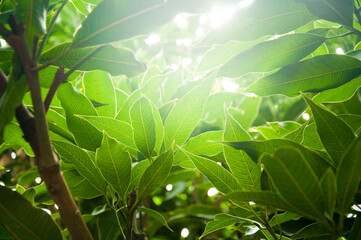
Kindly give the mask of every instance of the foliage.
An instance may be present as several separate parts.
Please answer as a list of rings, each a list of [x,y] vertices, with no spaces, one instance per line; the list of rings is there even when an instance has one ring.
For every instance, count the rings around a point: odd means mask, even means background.
[[[89,235],[79,239],[223,239],[359,239],[361,235],[361,137],[361,97],[359,88],[361,79],[361,6],[358,0],[261,0],[249,1],[151,0],[37,0],[9,0],[0,2],[0,31],[2,35],[0,53],[1,80],[0,89],[0,239],[77,239],[76,232],[88,231]],[[68,215],[66,211],[78,211],[60,203],[53,188],[63,177],[80,211],[82,216]],[[58,165],[56,156],[60,158],[61,174],[56,182],[44,169]],[[85,223],[88,230],[72,229],[72,220]],[[48,128],[40,122],[39,108],[44,109]],[[43,160],[45,152],[56,160],[47,166]],[[41,140],[44,132],[49,136],[51,145]],[[22,49],[14,39],[26,41]],[[21,115],[21,111],[30,114],[30,120]],[[24,48],[32,55],[25,60]],[[59,190],[60,195],[66,192],[66,187]]]

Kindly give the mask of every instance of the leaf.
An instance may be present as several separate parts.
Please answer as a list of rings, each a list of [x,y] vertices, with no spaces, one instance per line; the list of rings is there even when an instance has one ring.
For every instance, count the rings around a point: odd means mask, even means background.
[[[145,197],[151,193],[160,186],[166,179],[169,173],[173,163],[173,151],[169,150],[158,157],[144,172],[140,179],[138,187],[138,193],[136,202],[139,202]]]
[[[31,50],[33,46],[33,36],[38,36],[39,37],[46,32],[46,23],[47,9],[49,4],[49,0],[31,0],[27,1],[19,1],[16,6],[15,11],[15,16],[18,22],[22,23],[26,26],[25,29],[25,37],[29,46]]]
[[[60,231],[58,227],[49,215],[44,211],[38,208],[33,207],[31,203],[23,198],[20,194],[5,187],[0,186],[0,222],[11,234],[14,238],[27,240],[50,239],[59,240],[63,239]]]
[[[350,146],[345,154],[341,159],[337,167],[336,177],[337,181],[337,200],[338,206],[340,210],[342,216],[349,207],[358,188],[361,179],[360,175],[361,163],[361,139],[359,136]]]
[[[206,100],[210,93],[211,89],[213,86],[213,80],[215,76],[214,72],[208,75],[204,81],[201,85],[195,87],[189,92],[178,102],[175,105],[170,112],[164,124],[164,140],[165,148],[169,149],[173,144],[181,146],[188,138],[193,130],[201,119],[203,114],[203,111]]]
[[[104,212],[99,216],[97,223],[97,225],[99,240],[104,240],[117,239],[120,233],[119,226],[117,221],[117,217],[114,212],[115,211],[109,210]]]
[[[122,48],[118,48],[108,45],[102,49],[93,56],[79,67],[76,69],[79,71],[83,71],[102,70],[108,72],[113,76],[120,75],[126,75],[130,77],[134,76],[144,71],[145,69],[144,65],[136,59],[134,55],[131,51]],[[90,48],[74,49],[67,53],[54,63],[55,66],[63,66],[69,69],[71,68],[82,59],[91,53],[96,48]],[[68,42],[57,45],[42,54],[40,59],[40,63],[46,63],[52,59],[57,57],[64,53],[72,44]]]
[[[90,199],[101,196],[102,192],[100,191],[91,184],[87,179],[82,176],[74,169],[61,170],[71,193],[74,199],[75,198]]]
[[[323,200],[321,194],[321,188],[319,184],[318,179],[306,160],[301,154],[301,152],[294,148],[281,148],[271,155],[265,155],[259,160],[263,164],[275,187],[285,201],[289,203],[292,206],[307,214],[308,217],[312,216],[313,219],[324,221],[324,209]]]
[[[27,81],[23,74],[20,78],[15,80],[11,75],[5,91],[0,97],[0,143],[2,143],[3,139],[4,130],[7,124],[9,124],[13,118],[15,114],[15,109],[21,104],[23,97],[28,89]]]
[[[243,222],[247,219],[245,219],[235,216],[233,216],[225,213],[221,213],[214,216],[214,220],[208,222],[203,233],[202,234],[199,238],[202,238],[207,235],[211,233],[220,229],[228,227],[234,225],[234,224]]]
[[[76,116],[88,122],[100,131],[104,131],[108,133],[110,137],[114,138],[122,144],[132,149],[136,149],[135,142],[134,144],[133,138],[133,134],[131,125],[125,122],[120,121],[112,118],[96,116],[87,116],[81,115],[83,116]]]
[[[4,47],[0,48],[0,67],[5,74],[8,74],[12,65],[12,58],[14,51],[10,48],[2,48]]]
[[[284,139],[270,139],[272,140],[260,141],[254,141],[232,142],[225,142],[223,143],[239,150],[243,150],[251,157],[254,162],[258,162],[258,159],[265,153],[272,154],[278,149],[282,147],[290,147],[298,149],[306,159],[311,167],[318,177],[321,177],[326,170],[331,166],[332,166],[328,159],[324,158],[323,156],[316,152],[306,148],[292,141]]]
[[[120,89],[116,88],[115,87],[116,94],[116,98],[117,108],[116,112],[118,113],[120,111],[129,95],[124,91]]]
[[[69,83],[64,83],[59,86],[57,92],[57,96],[61,103],[61,104],[65,111],[66,115],[66,120],[68,128],[74,136],[75,140],[80,147],[93,151],[100,146],[102,137],[102,133],[96,129],[93,125],[82,119],[73,115],[97,115],[97,113],[89,99],[87,98],[77,90]]]
[[[253,40],[263,36],[279,34],[280,35],[289,32],[302,26],[315,18],[312,16],[303,4],[296,3],[294,0],[276,0],[272,1],[262,0],[253,2],[248,8],[241,9],[225,24],[209,33],[198,45],[210,45],[216,43],[225,43],[231,39],[236,40]]]
[[[152,111],[154,119],[155,124],[156,140],[154,149],[158,156],[160,152],[163,144],[164,132],[164,130],[162,118],[158,109],[156,105],[152,102],[150,102],[152,106]]]
[[[323,91],[316,95],[312,100],[316,103],[334,103],[343,102],[349,100],[355,93],[360,86],[361,84],[361,77],[354,79],[338,87]]]
[[[91,71],[93,72],[88,72],[84,74],[83,80],[83,84],[85,91],[85,95],[90,99],[100,103],[104,104],[104,106],[97,107],[96,110],[100,117],[101,116],[110,117],[114,118],[117,112],[116,109],[116,103],[115,88],[112,80],[108,73],[101,71]]]
[[[238,181],[244,190],[255,191],[260,190],[260,186],[261,168],[257,163],[253,162],[251,158],[243,151],[237,150],[228,146],[224,146],[224,156],[228,166],[230,170]],[[223,137],[223,141],[236,141],[251,140],[251,138],[247,131],[243,129],[240,125],[230,114],[227,109],[225,109],[226,117],[226,125]]]
[[[223,76],[232,78],[236,78],[250,72],[268,72],[274,69],[290,64],[298,62],[318,48],[325,40],[325,38],[320,36],[306,33],[300,33],[298,34],[294,34],[286,35],[274,40],[271,40],[260,43],[242,52],[234,57],[219,70],[218,76]]]
[[[213,161],[203,157],[197,156],[181,148],[180,149],[194,164],[197,168],[203,175],[207,177],[207,178],[218,191],[224,194],[231,193],[229,192],[240,190],[242,189],[241,185],[239,184],[234,176],[220,165]]]
[[[136,102],[135,102],[130,110],[130,114],[132,125],[134,137],[134,141],[136,145],[139,150],[146,158],[151,159],[153,150],[156,142],[156,128],[153,114],[153,110],[152,106],[150,102],[147,98],[143,96]]]
[[[258,43],[270,38],[266,37],[259,40],[251,41],[236,41],[232,40],[224,44],[220,45],[216,45],[209,49],[204,55],[202,59],[197,68],[196,72],[202,72],[214,69],[225,64],[235,56]]]
[[[355,240],[360,239],[361,235],[361,214],[358,214],[355,220],[351,230],[348,237],[349,240]]]
[[[336,181],[336,177],[332,169],[331,168],[326,171],[324,175],[321,179],[320,183],[325,206],[328,214],[328,218],[331,220],[333,219],[333,215],[335,207],[336,201],[337,188]]]
[[[303,133],[307,125],[307,122],[306,122],[297,129],[289,133],[282,138],[284,138],[295,142],[299,144],[301,144],[301,143],[303,139]]]
[[[187,151],[195,155],[206,155],[210,156],[215,155],[223,151],[222,145],[215,141],[222,141],[223,131],[207,131],[209,132],[202,133],[194,137],[190,138],[187,142],[182,148]],[[185,168],[196,168],[191,160],[187,156],[183,151],[177,151],[174,158],[174,163]]]
[[[104,193],[107,185],[101,174],[99,169],[95,165],[95,164],[91,159],[87,152],[86,152],[77,146],[66,142],[56,141],[52,141],[52,143],[60,157],[64,162],[73,164],[78,172],[85,178],[96,188],[101,192]]]
[[[301,145],[311,148],[319,150],[323,150],[324,148],[321,141],[316,128],[316,123],[312,123],[312,124],[306,126],[306,127],[303,134],[303,139]]]
[[[148,168],[150,164],[149,160],[145,160],[138,162],[132,167],[131,172],[131,178],[130,183],[128,189],[128,193],[137,188],[141,177],[146,169]]]
[[[41,88],[45,88],[49,89],[54,79],[55,73],[57,72],[58,68],[54,66],[50,66],[46,68],[39,71],[39,79]],[[81,72],[76,71],[72,73],[67,79],[68,82],[71,82],[78,78],[80,76]]]
[[[131,176],[131,159],[129,153],[125,151],[121,145],[115,140],[109,137],[106,132],[103,132],[103,138],[102,145],[97,149],[96,154],[96,164],[100,170],[104,178],[114,189],[121,197],[125,199]]]
[[[252,201],[258,204],[267,206],[271,206],[276,208],[286,210],[297,213],[301,212],[296,208],[290,205],[281,198],[280,195],[274,192],[266,191],[249,192],[237,191],[228,193],[225,197],[235,202],[239,201],[243,201],[247,202]]]
[[[164,226],[168,229],[173,232],[173,231],[169,226],[167,222],[163,216],[163,215],[156,211],[152,209],[143,207],[138,207],[137,209],[142,212],[146,213],[147,215],[152,217],[160,222]]]
[[[144,87],[136,90],[127,98],[124,104],[122,109],[118,112],[116,119],[129,123],[131,123],[130,117],[129,114],[130,109],[135,102],[144,95],[145,96],[149,98],[153,97],[152,96],[157,90],[160,86],[164,80],[165,76],[161,75],[157,75],[149,80],[145,85]]]
[[[295,0],[298,2],[304,3],[308,9],[311,13],[318,17],[332,22],[336,22],[349,27],[353,28],[353,19],[354,1],[350,0],[343,1],[337,0]]]
[[[90,13],[89,12],[86,5],[85,4],[82,0],[72,0],[71,2],[77,11],[85,16],[86,16]]]
[[[317,239],[322,236],[329,235],[329,232],[323,227],[319,224],[317,223],[313,223],[303,228],[299,231],[293,236],[292,235],[292,239],[305,239],[313,237],[317,237]]]
[[[35,156],[31,147],[29,144],[23,137],[24,134],[18,124],[14,123],[15,122],[11,122],[5,127],[4,136],[4,142],[6,145],[13,146],[19,146],[23,148],[26,154],[32,157],[34,157]]]
[[[357,77],[361,74],[361,61],[352,57],[343,55],[326,54],[328,55],[322,55],[293,64],[287,66],[275,73],[262,78],[243,91],[245,92],[254,93],[260,96],[267,96],[275,94],[281,94],[292,97],[298,95],[300,91],[305,92],[320,92],[329,89],[338,87],[348,82]]]
[[[165,2],[161,0],[152,0],[145,2],[141,0],[129,0],[125,1],[109,0],[105,0],[98,4],[96,8],[90,13],[74,37],[72,47],[74,48],[98,45],[117,41],[130,38],[142,34],[150,33],[173,18],[177,13],[195,9],[194,8],[194,1],[184,1],[180,2],[176,0],[172,0]]]
[[[319,106],[312,102],[313,101],[304,95],[303,94],[304,99],[310,107],[314,118],[316,123],[317,131],[323,145],[330,156],[334,161],[336,165],[337,165],[342,156],[345,152],[348,147],[353,141],[355,138],[353,131],[344,121],[339,118],[333,113],[327,109],[323,107]]]
[[[271,227],[280,225],[280,224],[288,222],[292,220],[298,220],[301,216],[297,214],[290,212],[285,212],[283,213],[278,213],[272,217],[269,223]]]

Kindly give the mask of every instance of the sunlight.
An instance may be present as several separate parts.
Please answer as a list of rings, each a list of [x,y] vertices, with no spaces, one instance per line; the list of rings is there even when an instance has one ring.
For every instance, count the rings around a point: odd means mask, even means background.
[[[211,197],[217,194],[218,194],[218,190],[215,188],[210,188],[207,193],[208,196]]]
[[[149,37],[144,40],[144,42],[148,45],[153,45],[159,42],[160,40],[160,35],[158,34],[151,34]]]
[[[16,157],[16,153],[14,152],[13,151],[10,155],[12,159],[15,159]]]
[[[237,9],[235,7],[229,6],[226,6],[222,7],[217,7],[213,8],[209,15],[210,19],[210,25],[214,28],[220,27],[222,25],[226,22],[233,16]]]
[[[238,6],[240,9],[246,8],[247,7],[253,3],[255,1],[253,0],[244,0],[240,2]]]
[[[336,50],[336,54],[344,55],[345,54],[343,49],[341,48],[337,48]]]
[[[7,46],[7,42],[3,39],[0,39],[0,43],[1,47],[3,47]]]
[[[310,119],[310,115],[308,113],[304,113],[302,116],[303,119],[307,121],[308,120]]]
[[[189,233],[189,230],[187,228],[183,228],[181,232],[181,236],[184,238],[188,237]]]
[[[185,68],[187,67],[192,63],[192,59],[190,58],[183,58],[181,62],[182,67]]]
[[[174,19],[173,21],[175,22],[178,28],[186,29],[188,26],[188,22],[184,15],[182,14],[178,14]]]
[[[167,186],[166,184],[166,189],[167,191],[171,191],[173,189],[173,185],[172,184],[168,184]]]
[[[39,177],[38,176],[35,180],[36,183],[39,184],[41,183],[42,179]]]
[[[234,83],[234,82],[229,79],[225,79],[223,80],[222,80],[221,84],[224,90],[228,92],[236,92],[239,88],[239,84]]]

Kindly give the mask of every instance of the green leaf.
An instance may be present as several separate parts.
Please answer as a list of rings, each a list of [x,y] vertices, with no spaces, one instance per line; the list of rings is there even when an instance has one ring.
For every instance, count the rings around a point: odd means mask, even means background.
[[[46,88],[49,89],[54,79],[55,73],[57,72],[58,68],[54,66],[50,66],[46,68],[39,71],[39,77],[40,85],[42,88]],[[68,78],[67,81],[70,82],[74,81],[76,79],[80,76],[81,72],[74,71]]]
[[[202,238],[207,235],[213,232],[233,225],[236,223],[241,223],[247,220],[236,216],[233,216],[225,213],[221,213],[214,216],[214,220],[208,222],[203,233],[202,234],[199,238]]]
[[[4,47],[0,48],[0,67],[5,74],[8,74],[12,65],[12,58],[14,51],[10,48],[2,48]]]
[[[90,199],[101,196],[102,192],[100,191],[91,184],[87,179],[82,176],[74,169],[61,170],[71,193],[74,199],[75,198]]]
[[[44,211],[38,208],[33,207],[31,203],[23,198],[20,194],[5,187],[0,186],[0,222],[11,234],[14,238],[18,239],[29,240],[50,239],[59,240],[63,239],[60,231],[58,227],[49,215]]]
[[[240,53],[260,42],[261,42],[270,38],[266,37],[255,41],[243,41],[243,42],[231,40],[225,44],[220,45],[216,45],[209,49],[204,55],[202,59],[197,68],[196,72],[202,72],[214,69],[225,64],[234,57]]]
[[[339,118],[333,113],[327,109],[313,103],[311,99],[303,95],[304,99],[310,107],[317,126],[317,131],[320,137],[322,143],[325,148],[330,156],[334,161],[337,166],[340,159],[345,152],[348,147],[353,141],[355,138],[353,131],[344,121]]]
[[[358,188],[361,179],[360,175],[361,163],[361,139],[359,136],[350,146],[345,154],[341,159],[338,165],[337,170],[336,176],[337,180],[337,198],[338,206],[342,216],[349,207]]]
[[[150,33],[173,18],[177,13],[194,9],[194,1],[182,1],[172,0],[165,2],[161,0],[152,0],[145,2],[141,0],[128,0],[124,1],[110,0],[105,0],[98,4],[98,5],[88,16],[76,34],[73,41],[72,47],[82,47],[98,45],[117,41],[130,38],[142,34]]]
[[[27,141],[23,138],[24,134],[18,124],[11,122],[5,127],[4,136],[4,142],[6,145],[15,146],[19,146],[23,148],[27,155],[33,157],[35,156],[31,147]]]
[[[114,47],[109,45],[105,47],[98,52],[88,60],[80,66],[77,70],[82,71],[90,71],[99,69],[108,72],[113,76],[118,75],[126,75],[131,77],[136,75],[144,71],[145,69],[144,65],[135,58],[133,53],[127,49],[119,48]],[[63,66],[69,69],[71,68],[78,62],[83,58],[90,54],[96,48],[92,48],[74,49],[67,53],[60,59],[53,64],[56,66]],[[48,50],[42,54],[40,59],[40,63],[45,63],[52,59],[58,57],[70,48],[71,42],[59,44]]]
[[[135,102],[130,110],[130,114],[132,125],[134,137],[134,141],[136,145],[139,150],[146,158],[151,159],[153,150],[156,142],[156,128],[153,114],[153,110],[152,105],[148,99],[144,96]]]
[[[181,148],[179,149],[184,152],[202,174],[208,178],[208,179],[217,190],[222,193],[225,194],[242,189],[241,185],[239,184],[234,176],[224,168],[213,161],[203,157],[197,156]]]
[[[99,240],[104,240],[117,239],[120,233],[119,226],[114,211],[110,210],[103,212],[99,217],[97,223],[97,225]]]
[[[319,150],[323,150],[324,148],[321,141],[316,128],[316,123],[312,123],[312,124],[306,126],[306,127],[303,134],[303,139],[301,145],[302,145],[306,147]]]
[[[297,129],[289,133],[282,138],[284,138],[295,142],[299,144],[301,144],[301,143],[303,139],[303,133],[307,125],[307,122],[306,122]]]
[[[19,1],[16,6],[15,11],[15,16],[17,21],[21,23],[25,24],[25,37],[28,43],[28,47],[29,46],[31,50],[33,46],[33,39],[35,35],[39,37],[46,32],[46,21],[47,11],[49,0],[30,0],[28,1]]]
[[[173,232],[173,231],[169,226],[167,222],[163,216],[163,215],[156,211],[152,209],[143,207],[138,207],[137,209],[142,212],[146,213],[147,215],[152,217],[160,222],[160,223],[171,231]]]
[[[213,86],[213,80],[215,76],[215,72],[208,75],[202,84],[195,87],[189,92],[178,102],[175,105],[170,112],[164,124],[164,140],[165,148],[169,149],[173,144],[181,146],[188,138],[201,119],[203,114],[203,111],[206,100],[210,93],[211,89]]]
[[[74,164],[75,168],[79,173],[81,175],[85,178],[96,188],[101,192],[104,193],[107,185],[101,174],[99,169],[95,165],[95,164],[90,157],[87,152],[76,146],[72,144],[65,142],[57,141],[53,141],[52,143],[60,157],[64,162]]]
[[[282,138],[283,137],[287,134],[294,130],[298,129],[300,125],[298,122],[288,121],[283,121],[281,122],[266,122],[266,126],[262,126],[254,127],[257,131],[259,131],[262,136],[266,139]]]
[[[251,158],[243,151],[237,150],[228,146],[224,146],[224,156],[228,166],[230,170],[236,178],[244,190],[255,191],[260,190],[260,186],[261,168],[257,163],[253,162]],[[226,117],[226,125],[223,137],[223,141],[238,141],[251,140],[251,138],[247,131],[241,127],[239,123],[231,116],[227,109],[225,109]]]
[[[276,94],[281,94],[292,97],[298,95],[300,91],[305,92],[320,92],[329,89],[338,87],[348,82],[357,77],[361,74],[361,61],[352,57],[343,55],[326,54],[328,55],[322,55],[293,64],[287,66],[275,73],[262,78],[244,90],[245,92],[254,93],[260,96],[266,96]]]
[[[132,190],[137,188],[141,177],[146,169],[149,167],[150,163],[150,161],[148,160],[144,160],[140,162],[137,162],[135,166],[132,167],[131,172],[131,178],[130,183],[128,188],[128,192],[131,192]]]
[[[325,158],[318,153],[312,150],[306,148],[292,141],[284,139],[270,139],[272,140],[260,141],[254,141],[232,142],[224,142],[225,144],[237,149],[245,151],[252,159],[254,162],[258,162],[258,159],[265,153],[270,154],[274,153],[278,149],[282,147],[292,147],[298,149],[307,160],[309,164],[318,177],[321,177],[326,170],[331,166],[330,160]]]
[[[163,145],[164,131],[163,123],[162,118],[158,109],[156,105],[152,102],[150,102],[152,106],[152,111],[154,119],[155,125],[156,136],[156,140],[154,149],[157,154],[159,155],[162,145]]]
[[[203,133],[191,138],[187,142],[182,148],[187,151],[193,154],[198,155],[206,155],[210,156],[215,155],[223,151],[222,145],[215,141],[222,141],[223,131],[209,131],[204,133]],[[174,158],[174,163],[185,168],[196,168],[191,160],[187,156],[183,151],[177,151]]]
[[[292,235],[292,239],[305,239],[313,237],[317,237],[317,239],[322,236],[329,235],[329,233],[324,227],[317,223],[313,223],[303,228],[299,231],[293,236]]]
[[[297,1],[305,4],[309,11],[313,14],[318,17],[332,22],[336,22],[349,27],[353,28],[353,20],[354,0],[342,0],[344,1],[336,0],[297,0]]]
[[[157,75],[149,80],[145,85],[144,87],[136,90],[127,98],[122,108],[118,113],[116,119],[129,123],[131,123],[130,117],[129,113],[130,109],[135,102],[144,95],[145,96],[149,98],[153,97],[152,96],[157,90],[161,85],[164,80],[165,76],[163,75]]]
[[[352,228],[349,234],[348,239],[351,240],[357,240],[361,238],[361,214],[358,214],[355,220]]]
[[[128,123],[111,118],[106,117],[94,116],[76,116],[88,122],[100,131],[104,131],[108,133],[110,137],[114,138],[122,144],[134,150],[136,149],[135,142],[134,144],[133,137],[132,126]]]
[[[173,152],[174,151],[170,150],[160,155],[160,156],[146,169],[141,177],[139,182],[138,189],[137,202],[141,201],[145,197],[151,193],[156,189],[161,186],[166,179],[169,173],[173,163]]]
[[[341,114],[343,115],[338,115],[338,117],[345,121],[352,129],[355,132],[360,129],[361,125],[361,117],[360,115],[352,114]]]
[[[236,191],[228,194],[225,197],[235,202],[239,201],[243,201],[247,202],[252,201],[256,203],[261,205],[270,206],[280,209],[286,210],[297,213],[301,212],[296,208],[290,205],[281,198],[280,195],[274,192],[264,191],[250,192]]]
[[[282,213],[278,213],[272,217],[270,221],[269,222],[270,226],[277,226],[283,223],[288,222],[292,220],[297,220],[302,217],[301,216],[297,214],[290,212],[286,212]]]
[[[266,35],[284,34],[300,27],[304,25],[315,18],[312,16],[303,4],[296,3],[294,0],[275,0],[273,1],[261,0],[254,2],[249,6],[236,12],[228,22],[212,31],[201,41],[199,45],[210,45],[216,43],[225,43],[231,39],[236,40],[253,40]]]
[[[268,72],[274,69],[290,64],[298,62],[318,48],[325,40],[325,38],[317,35],[302,33],[294,34],[286,35],[277,39],[260,43],[242,52],[234,57],[219,70],[218,76],[223,76],[232,78],[236,78],[250,72]]]
[[[361,78],[359,77],[344,84],[336,88],[331,89],[323,91],[316,95],[312,100],[316,103],[335,103],[342,102],[346,101],[352,97],[360,86],[361,84]]]
[[[121,145],[115,140],[109,137],[105,131],[103,137],[102,145],[97,149],[96,154],[96,164],[100,170],[105,180],[113,187],[115,191],[119,193],[121,197],[126,197],[126,192],[128,188],[131,175],[131,159],[129,153],[125,151]]]
[[[323,198],[324,204],[326,207],[329,219],[333,220],[333,215],[336,202],[337,187],[336,182],[336,177],[333,170],[330,167],[325,173],[323,177],[321,178],[320,183],[322,191]]]
[[[57,96],[61,103],[61,104],[65,111],[66,115],[66,120],[68,128],[74,136],[75,140],[80,147],[93,151],[94,151],[100,146],[102,138],[102,133],[92,125],[88,122],[73,115],[97,115],[97,113],[89,99],[77,90],[69,83],[64,83],[59,86],[57,92]]]
[[[129,95],[124,91],[120,89],[116,88],[115,87],[116,97],[117,108],[116,112],[118,113],[120,111]]]
[[[82,0],[72,0],[71,2],[77,11],[85,16],[86,16],[90,13],[89,12],[86,5],[85,4]]]
[[[265,155],[259,160],[263,164],[268,174],[271,178],[275,187],[285,201],[294,207],[307,214],[307,216],[313,216],[312,219],[324,220],[324,208],[320,185],[316,176],[306,160],[298,150],[293,148],[281,148],[271,155]]]
[[[96,108],[97,113],[101,116],[110,117],[114,118],[116,114],[116,103],[115,88],[112,80],[108,73],[101,71],[91,71],[93,72],[88,72],[84,74],[83,81],[84,88],[85,90],[85,94],[88,98],[104,105]]]
[[[21,104],[23,97],[28,89],[28,87],[26,79],[24,75],[22,75],[19,79],[15,80],[14,78],[10,76],[5,92],[0,96],[0,144],[3,140],[3,138],[4,130],[6,126],[13,118],[15,114],[15,109]]]

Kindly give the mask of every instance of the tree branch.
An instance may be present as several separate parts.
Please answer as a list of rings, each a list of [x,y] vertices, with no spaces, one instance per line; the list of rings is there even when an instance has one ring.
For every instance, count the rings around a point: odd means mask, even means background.
[[[44,181],[48,190],[54,201],[59,207],[60,215],[70,234],[72,239],[87,240],[93,239],[91,234],[86,226],[76,205],[71,196],[60,169],[59,161],[57,156],[53,151],[50,141],[47,123],[45,117],[45,110],[42,100],[38,72],[31,70],[37,66],[37,61],[32,55],[27,44],[24,34],[25,29],[24,25],[18,24],[13,16],[9,18],[9,23],[12,28],[12,34],[2,26],[0,31],[5,34],[5,38],[18,54],[28,82],[34,109],[34,119],[23,104],[16,111],[16,116],[24,133],[24,137],[29,142],[33,149],[36,156],[39,172],[41,177]]]

